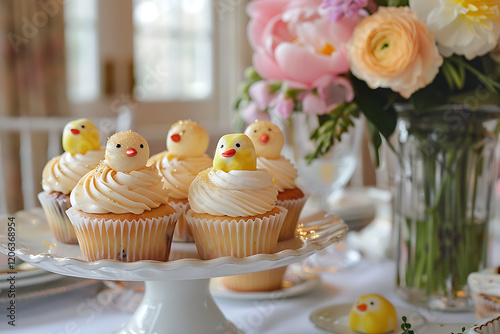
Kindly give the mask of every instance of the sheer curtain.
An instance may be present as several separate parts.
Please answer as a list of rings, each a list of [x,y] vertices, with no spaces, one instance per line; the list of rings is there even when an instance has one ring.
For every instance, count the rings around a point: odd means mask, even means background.
[[[0,117],[37,116],[63,116],[67,114],[64,32],[64,19],[62,1],[52,0],[35,1],[31,0],[0,0],[0,69]],[[4,183],[7,188],[7,207],[3,209],[10,213],[22,209],[22,203],[19,154],[19,135],[3,130],[0,134],[0,169],[2,173],[0,182]],[[47,139],[42,136],[35,135],[32,140],[35,153],[39,147],[46,146]],[[41,173],[42,166],[36,166],[35,171]]]

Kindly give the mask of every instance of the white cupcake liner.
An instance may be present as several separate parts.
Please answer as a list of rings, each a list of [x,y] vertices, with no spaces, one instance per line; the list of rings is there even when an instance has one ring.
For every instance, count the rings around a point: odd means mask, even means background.
[[[218,220],[193,218],[191,209],[185,213],[186,219],[193,233],[198,252],[202,259],[209,259],[226,256],[239,257],[239,258],[261,253],[273,253],[276,247],[280,231],[287,212],[285,208],[277,206],[279,213],[261,219],[241,218],[237,217],[229,221],[224,221]]]
[[[285,208],[289,211],[288,212],[283,224],[278,240],[281,241],[288,240],[294,238],[296,230],[299,217],[303,207],[308,198],[308,195],[304,195],[302,198],[298,199],[282,200],[278,200],[276,204]]]
[[[473,293],[472,298],[474,303],[476,314],[479,319],[484,318],[489,316],[498,315],[500,314],[500,303],[492,302],[494,301],[489,300],[477,293]]]
[[[172,201],[167,203],[174,207],[179,207],[181,211],[173,236],[173,241],[178,242],[193,242],[194,238],[191,230],[185,219],[185,212],[190,209],[189,203],[185,203],[185,204],[177,202]]]
[[[474,329],[473,333],[488,334],[500,334],[500,316],[496,315],[496,317],[490,317],[487,319],[482,319],[485,321],[480,321],[481,325],[476,327],[474,327]]]
[[[126,262],[145,260],[167,261],[169,256],[171,245],[173,232],[178,218],[180,214],[180,210],[176,208],[176,212],[165,216],[154,218],[142,218],[130,220],[108,219],[93,219],[74,215],[71,208],[66,212],[74,227],[76,232],[82,253],[86,261],[94,261],[104,259],[111,259]]]
[[[259,272],[223,277],[221,279],[222,284],[228,289],[235,291],[244,292],[267,291],[271,291],[278,290],[282,288],[283,279],[287,266]]]
[[[39,192],[38,197],[47,219],[51,231],[53,235],[58,241],[69,244],[78,244],[78,240],[74,229],[65,212],[71,207],[69,194],[63,198],[44,192]]]

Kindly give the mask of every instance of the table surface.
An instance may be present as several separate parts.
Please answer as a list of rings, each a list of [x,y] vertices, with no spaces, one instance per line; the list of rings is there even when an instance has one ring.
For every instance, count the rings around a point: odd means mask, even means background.
[[[349,269],[335,273],[321,273],[321,286],[306,294],[292,298],[279,300],[232,300],[220,298],[215,299],[220,308],[227,318],[248,334],[255,333],[292,334],[325,333],[315,328],[309,320],[310,313],[319,308],[333,304],[352,303],[357,296],[374,292],[384,295],[396,305],[408,308],[412,308],[397,296],[395,289],[395,261],[388,259],[375,264],[364,258],[359,264]],[[82,290],[25,302],[19,301],[17,307],[17,318],[15,327],[8,326],[4,315],[0,319],[0,333],[45,334],[110,333],[129,319],[131,313],[110,309],[98,298],[88,296],[89,291]],[[473,322],[477,320],[474,313],[443,313],[420,310],[431,324]],[[499,265],[500,261],[500,241],[496,239],[492,252],[495,256],[492,263]]]

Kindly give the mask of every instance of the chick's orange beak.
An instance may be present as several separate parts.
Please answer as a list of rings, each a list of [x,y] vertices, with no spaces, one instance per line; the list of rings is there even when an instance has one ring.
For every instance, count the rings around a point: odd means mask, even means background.
[[[71,130],[72,134],[77,135],[81,132],[77,129],[71,129],[70,132]]]
[[[258,139],[263,143],[267,143],[269,140],[269,136],[265,134],[264,134]]]
[[[232,157],[236,154],[236,150],[234,149],[228,149],[230,150],[226,150],[226,151],[221,153],[222,156],[226,158]]]
[[[137,151],[134,149],[127,149],[126,151],[126,155],[129,157],[135,157],[133,156],[137,155]]]
[[[358,309],[358,310],[363,312],[367,310],[367,305],[365,304],[361,304],[355,307]]]
[[[175,134],[171,135],[171,140],[175,142],[179,142],[181,139],[180,135],[178,134]]]

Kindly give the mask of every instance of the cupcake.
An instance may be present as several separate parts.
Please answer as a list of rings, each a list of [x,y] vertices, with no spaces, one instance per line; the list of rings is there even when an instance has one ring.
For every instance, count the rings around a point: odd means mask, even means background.
[[[64,128],[62,140],[64,153],[48,161],[43,170],[42,179],[42,184],[43,192],[39,193],[38,197],[47,218],[51,232],[58,241],[65,243],[74,244],[78,243],[75,232],[65,212],[71,207],[70,200],[70,194],[81,177],[97,166],[104,157],[104,149],[101,150],[98,131],[92,122],[86,119],[80,119],[68,123]]]
[[[149,155],[149,146],[145,139],[131,130],[115,134],[109,138],[106,147],[105,159],[93,170],[86,174],[77,184],[70,196],[72,207],[67,213],[75,229],[83,256],[88,261],[110,259],[128,262],[144,260],[168,261],[173,232],[180,210],[175,209],[167,203],[169,191],[163,188],[163,183],[154,166],[146,166]]]
[[[200,172],[190,186],[188,198],[191,209],[185,213],[186,219],[192,231],[197,248],[201,258],[208,259],[225,256],[244,257],[260,253],[274,253],[278,238],[287,210],[276,205],[277,196],[278,192],[274,186],[273,177],[265,171],[257,170],[255,150],[252,141],[245,134],[232,134],[223,136],[218,143],[213,162],[213,167]]]
[[[483,271],[472,273],[468,276],[468,285],[474,303],[476,314],[479,319],[500,314],[500,267],[493,269],[487,269]]]
[[[275,186],[279,192],[277,198],[277,205],[287,208],[288,212],[279,237],[279,241],[290,239],[294,237],[299,216],[307,198],[301,190],[296,186],[295,181],[297,177],[297,171],[289,160],[280,155],[284,142],[283,135],[279,128],[272,123],[265,121],[257,121],[245,129],[245,134],[251,139],[255,147],[257,158],[257,168],[265,170],[275,177]]]
[[[257,272],[232,276],[222,277],[221,282],[227,289],[240,292],[263,292],[279,290],[283,288],[283,278],[287,268],[286,266],[279,268]]]
[[[170,190],[169,197],[169,204],[173,206],[179,206],[184,212],[189,209],[188,196],[189,186],[199,172],[208,168],[212,165],[212,161],[206,153],[209,143],[209,135],[202,126],[197,123],[190,120],[182,120],[172,125],[168,133],[166,142],[167,150],[152,157],[148,160],[148,165],[154,165],[157,169],[160,176],[162,176],[165,188]],[[185,221],[183,212],[181,213],[174,232],[173,240],[191,242],[194,240],[191,231]]]

